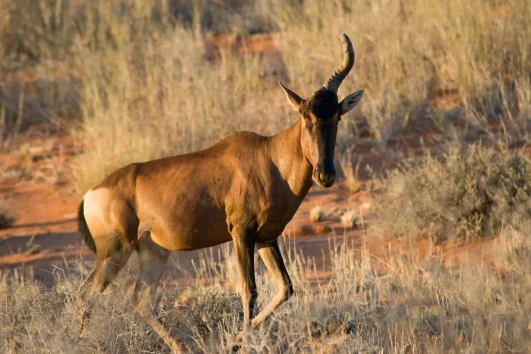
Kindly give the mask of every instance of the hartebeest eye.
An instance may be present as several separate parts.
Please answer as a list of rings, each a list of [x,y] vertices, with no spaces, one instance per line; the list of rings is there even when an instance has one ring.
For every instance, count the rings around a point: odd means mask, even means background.
[[[300,114],[304,120],[305,120],[306,124],[310,124],[311,125],[312,123],[311,116],[306,113],[300,112]]]

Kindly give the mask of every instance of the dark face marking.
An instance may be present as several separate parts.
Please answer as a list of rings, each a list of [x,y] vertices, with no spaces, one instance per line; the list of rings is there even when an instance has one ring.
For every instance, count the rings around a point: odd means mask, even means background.
[[[306,116],[312,115],[318,119],[323,120],[327,120],[334,117],[339,111],[338,96],[333,92],[322,88],[316,92],[307,100],[301,105],[300,110],[301,115]]]
[[[334,154],[337,131],[337,127],[340,117],[338,100],[337,96],[334,92],[321,88],[300,106],[299,112],[303,119],[302,145],[306,156],[314,168],[312,175],[313,178],[318,185],[325,188],[332,186],[335,178],[335,171],[333,158]]]

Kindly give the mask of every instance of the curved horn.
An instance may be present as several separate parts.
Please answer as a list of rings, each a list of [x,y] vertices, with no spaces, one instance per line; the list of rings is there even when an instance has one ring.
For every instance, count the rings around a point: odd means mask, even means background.
[[[327,80],[324,85],[327,90],[332,91],[336,93],[341,83],[345,78],[353,67],[355,59],[355,55],[353,47],[351,42],[348,36],[344,33],[339,35],[343,48],[343,60],[342,64]]]

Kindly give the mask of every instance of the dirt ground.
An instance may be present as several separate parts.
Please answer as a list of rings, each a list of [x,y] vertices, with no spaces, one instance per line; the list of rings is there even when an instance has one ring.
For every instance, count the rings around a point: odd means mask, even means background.
[[[45,139],[30,139],[27,150],[33,151],[30,158],[25,157],[25,150],[2,155],[2,169],[7,177],[0,184],[0,192],[17,220],[10,228],[0,230],[0,270],[18,269],[46,283],[54,280],[54,271],[60,268],[73,268],[81,261],[90,266],[95,258],[83,243],[77,231],[76,210],[81,197],[75,193],[67,179],[55,176],[52,170],[68,171],[68,162],[80,147],[68,136]],[[369,222],[372,207],[369,193],[365,190],[352,194],[340,180],[335,186],[327,190],[314,186],[285,230],[284,241],[291,245],[290,249],[315,262],[317,271],[308,279],[316,281],[331,276],[327,271],[328,256],[331,245],[340,242],[351,242],[358,247],[365,247],[376,257],[382,260],[382,272],[386,272],[385,259],[407,253],[425,257],[428,253],[442,255],[451,266],[466,262],[488,262],[492,246],[491,242],[479,242],[465,245],[448,243],[437,247],[424,240],[413,244],[391,239],[371,238]],[[170,264],[178,264],[184,278],[187,270],[192,270],[192,261],[198,262],[202,251],[173,252]],[[340,216],[344,210],[353,210],[361,217],[355,228],[346,228],[341,225]],[[310,220],[310,211],[317,206],[325,213],[324,220],[317,222]],[[368,151],[366,161],[376,164],[380,162]],[[362,180],[363,185],[369,180]]]

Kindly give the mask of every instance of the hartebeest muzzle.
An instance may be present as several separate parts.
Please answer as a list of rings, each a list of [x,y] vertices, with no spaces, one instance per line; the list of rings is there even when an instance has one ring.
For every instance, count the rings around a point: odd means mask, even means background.
[[[318,185],[322,187],[327,188],[332,186],[335,180],[335,178],[336,172],[334,167],[332,166],[333,167],[327,169],[321,170],[320,169],[316,167],[313,172],[312,176],[314,180]]]
[[[334,156],[337,128],[334,122],[329,122],[325,124],[320,122],[318,125],[319,129],[317,134],[315,154],[316,162],[314,166],[314,170],[312,174],[313,179],[320,187],[327,188],[332,186],[334,182],[336,173],[334,165]]]

